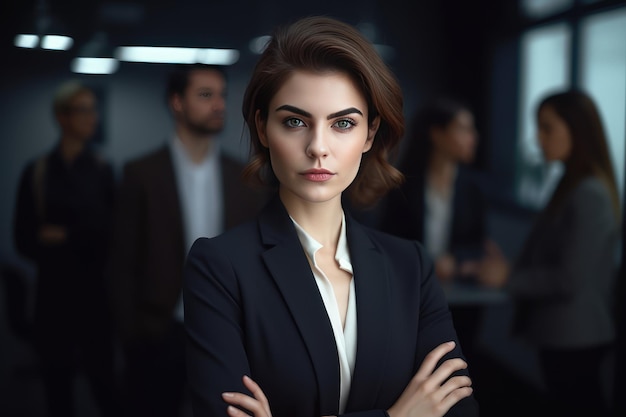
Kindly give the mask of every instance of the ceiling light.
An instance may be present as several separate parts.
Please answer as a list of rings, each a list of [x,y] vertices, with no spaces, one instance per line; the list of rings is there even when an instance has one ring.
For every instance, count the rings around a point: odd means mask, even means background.
[[[67,50],[71,48],[73,44],[73,38],[63,34],[64,31],[59,21],[50,16],[46,2],[43,0],[38,0],[35,9],[35,17],[34,21],[27,30],[17,35],[14,39],[14,44],[16,47],[33,49],[38,47],[49,50]]]
[[[89,57],[77,57],[72,60],[71,67],[72,72],[86,74],[111,74],[117,71],[119,65],[119,61],[113,58]]]
[[[117,47],[114,56],[121,61],[149,63],[186,64],[200,63],[218,65],[231,65],[238,61],[239,57],[239,51],[234,49],[198,48],[172,47],[132,46]]]
[[[92,74],[110,74],[116,72],[119,67],[119,61],[113,57],[112,51],[113,49],[108,41],[108,35],[104,32],[96,32],[87,42],[80,47],[77,57],[73,59],[70,65],[70,69],[75,73]]]
[[[39,42],[39,36],[32,34],[20,34],[15,37],[14,41],[14,45],[21,48],[27,48],[31,49],[36,48]]]
[[[71,37],[62,35],[45,35],[41,41],[41,48],[51,50],[66,50],[70,49],[73,44],[73,40]]]

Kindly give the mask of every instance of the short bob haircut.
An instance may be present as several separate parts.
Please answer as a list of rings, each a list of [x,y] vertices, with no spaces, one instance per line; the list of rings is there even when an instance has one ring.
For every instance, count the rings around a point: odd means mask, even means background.
[[[396,150],[404,131],[403,100],[400,87],[395,77],[368,40],[352,26],[329,17],[315,16],[301,19],[285,27],[277,28],[256,65],[244,95],[242,110],[244,118],[248,126],[251,142],[251,159],[244,172],[244,180],[274,186],[278,186],[278,181],[272,172],[269,151],[260,143],[254,114],[259,110],[261,120],[267,120],[269,103],[273,97],[293,73],[298,70],[319,73],[338,71],[349,75],[360,89],[368,104],[368,123],[372,123],[376,116],[380,116],[380,124],[370,151],[364,154],[359,172],[347,191],[354,206],[366,207],[372,205],[387,192],[402,183],[403,175],[389,163],[389,159]]]

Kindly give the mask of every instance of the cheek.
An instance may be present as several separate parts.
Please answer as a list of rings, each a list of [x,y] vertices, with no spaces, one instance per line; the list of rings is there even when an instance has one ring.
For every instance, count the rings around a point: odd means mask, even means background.
[[[269,150],[271,162],[274,167],[285,167],[290,165],[297,157],[298,150],[295,142],[268,139]]]
[[[360,145],[356,146],[352,146],[344,150],[343,155],[343,159],[350,168],[351,166],[354,170],[358,170],[363,156],[363,152],[365,148],[364,145]]]

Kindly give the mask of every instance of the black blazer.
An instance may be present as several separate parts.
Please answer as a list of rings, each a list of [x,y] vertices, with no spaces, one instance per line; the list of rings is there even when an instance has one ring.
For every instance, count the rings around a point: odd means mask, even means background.
[[[486,236],[486,204],[481,190],[478,186],[472,172],[463,167],[459,167],[454,187],[454,194],[452,212],[452,221],[448,251],[458,259],[475,258],[481,254]],[[415,174],[407,174],[405,181],[399,189],[394,189],[385,199],[380,220],[380,229],[387,232],[409,239],[414,239],[424,243],[425,193],[425,179],[423,171]]]
[[[111,248],[109,271],[114,309],[122,339],[157,337],[164,333],[173,320],[173,311],[182,290],[182,269],[186,254],[182,214],[170,148],[167,144],[152,152],[125,164],[118,194]],[[225,230],[245,221],[253,219],[266,200],[259,194],[244,186],[241,180],[243,164],[222,154],[220,161],[221,167]]]
[[[249,375],[259,383],[268,398],[274,417],[315,417],[338,414],[340,381],[338,356],[331,325],[313,275],[291,220],[277,196],[271,201],[254,222],[247,223],[215,238],[197,240],[189,253],[184,271],[185,324],[188,337],[187,349],[188,377],[195,416],[226,416],[226,404],[220,396],[225,391],[247,392],[242,383],[242,375]],[[358,348],[355,368],[346,412],[358,416],[379,416],[396,401],[418,369],[427,353],[442,342],[457,339],[444,294],[432,272],[432,265],[419,244],[364,227],[347,216],[347,236],[354,273],[357,303]],[[462,401],[449,412],[449,416],[478,416],[477,405],[472,397]],[[458,346],[448,357],[463,356]]]

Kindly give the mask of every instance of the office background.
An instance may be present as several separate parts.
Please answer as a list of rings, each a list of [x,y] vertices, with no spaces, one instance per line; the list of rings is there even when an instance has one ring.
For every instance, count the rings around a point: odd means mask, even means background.
[[[328,14],[358,26],[379,48],[400,81],[405,97],[405,115],[408,119],[414,110],[429,97],[443,93],[460,97],[469,102],[475,112],[480,141],[476,168],[485,174],[484,188],[490,203],[489,221],[491,234],[512,257],[519,248],[533,214],[544,204],[561,172],[559,165],[542,165],[535,139],[533,116],[538,99],[549,92],[571,86],[585,89],[596,99],[605,122],[622,199],[624,195],[626,124],[626,1],[606,0],[430,0],[410,2],[398,0],[361,0],[298,2],[279,0],[178,1],[168,0],[122,0],[118,1],[34,0],[3,3],[0,28],[0,52],[3,56],[0,83],[0,191],[0,262],[29,270],[30,266],[16,255],[12,240],[12,221],[18,177],[25,163],[53,146],[57,139],[50,98],[59,83],[75,77],[94,85],[99,93],[102,123],[98,146],[119,171],[124,162],[161,144],[170,137],[172,126],[164,96],[164,81],[171,64],[119,62],[116,72],[106,75],[80,74],[71,71],[73,59],[87,51],[94,42],[100,42],[98,54],[114,54],[116,46],[159,46],[232,48],[240,52],[237,61],[228,67],[229,87],[227,125],[220,137],[224,151],[245,159],[248,151],[240,108],[243,91],[257,56],[249,47],[254,38],[270,34],[272,27],[309,14]],[[492,305],[481,334],[483,344],[492,352],[497,364],[531,386],[541,386],[532,352],[508,336],[509,305]],[[28,371],[29,354],[20,342],[9,337],[6,321],[0,314],[0,410],[14,410],[15,376]],[[32,29],[45,16],[56,31],[62,30],[73,37],[73,45],[67,52],[15,47],[15,36]]]

